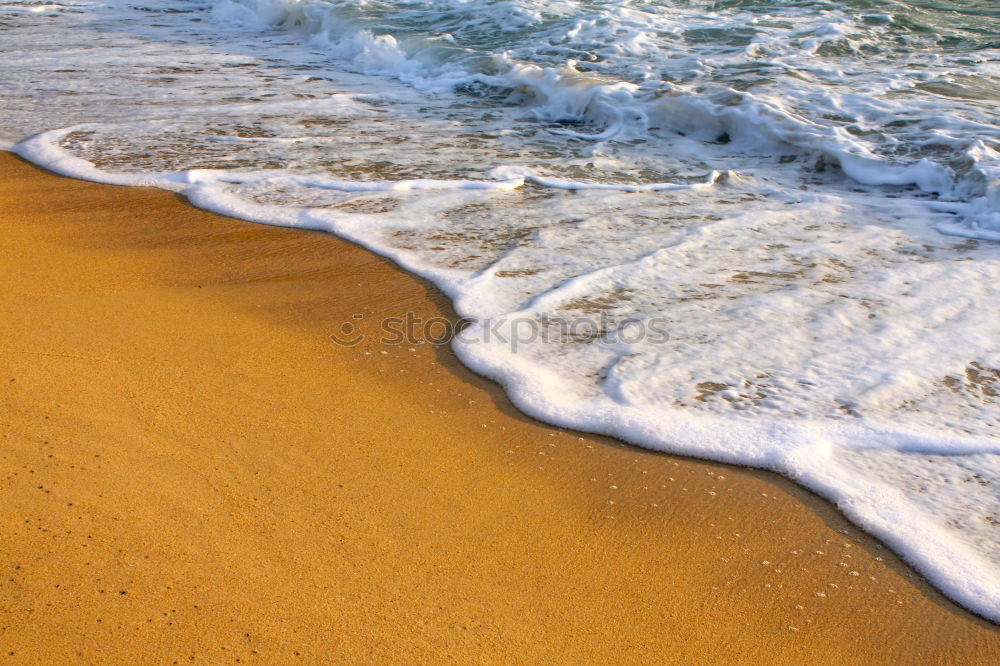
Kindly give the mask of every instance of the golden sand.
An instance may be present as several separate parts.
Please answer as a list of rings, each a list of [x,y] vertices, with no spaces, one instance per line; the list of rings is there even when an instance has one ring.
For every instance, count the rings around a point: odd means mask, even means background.
[[[379,345],[377,320],[411,311],[425,318],[454,315],[436,290],[368,252],[329,236],[249,224],[205,213],[160,190],[110,187],[57,178],[2,153],[0,160],[0,492],[0,663],[251,663],[393,661],[526,662],[992,663],[1000,652],[1000,630],[943,599],[888,551],[850,525],[829,505],[776,475],[658,454],[538,424],[514,410],[498,388],[460,367],[446,347]],[[354,348],[335,346],[328,337],[346,321],[359,322],[369,338]]]

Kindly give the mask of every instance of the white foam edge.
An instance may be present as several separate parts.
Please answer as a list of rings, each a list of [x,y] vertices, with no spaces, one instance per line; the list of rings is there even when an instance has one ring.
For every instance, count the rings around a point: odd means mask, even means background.
[[[357,193],[372,192],[398,192],[445,189],[510,191],[522,187],[526,179],[546,187],[573,190],[599,189],[632,192],[704,189],[718,183],[724,175],[712,170],[705,181],[693,183],[646,183],[640,184],[585,182],[542,176],[527,167],[496,167],[485,174],[488,180],[454,179],[415,179],[392,181],[347,181],[327,178],[319,175],[302,175],[273,170],[246,172],[206,169],[140,174],[117,173],[101,170],[88,161],[73,155],[59,145],[63,138],[74,132],[87,130],[89,125],[77,125],[43,132],[11,145],[7,149],[34,163],[58,174],[104,184],[138,186],[152,186],[179,192],[192,185],[212,183],[247,184],[281,181],[306,187]]]
[[[102,171],[88,161],[77,157],[62,149],[58,144],[64,137],[75,131],[86,128],[84,125],[52,130],[34,135],[11,146],[10,151],[35,164],[55,173],[70,177],[104,184],[132,186],[151,186],[178,192],[184,189],[183,184],[170,181],[169,174],[125,174]]]
[[[977,553],[947,537],[933,522],[906,508],[907,500],[892,486],[865,481],[836,462],[831,454],[835,447],[860,448],[852,442],[894,442],[894,450],[941,455],[955,455],[984,452],[981,443],[956,439],[945,442],[923,438],[919,433],[877,431],[870,428],[833,424],[764,422],[755,424],[735,423],[713,415],[693,417],[675,409],[656,414],[649,410],[616,404],[612,409],[597,401],[574,400],[575,389],[556,375],[528,364],[514,353],[487,353],[482,345],[462,343],[460,338],[452,348],[465,366],[503,386],[512,403],[523,412],[539,420],[560,427],[609,436],[648,449],[772,471],[790,479],[833,503],[849,520],[879,539],[950,599],[989,620],[1000,624],[1000,580],[984,580],[983,574],[994,568]],[[778,452],[777,447],[760,448],[752,442],[780,440],[787,448]],[[723,432],[728,446],[721,446]],[[670,438],[669,445],[664,442],[666,432]]]

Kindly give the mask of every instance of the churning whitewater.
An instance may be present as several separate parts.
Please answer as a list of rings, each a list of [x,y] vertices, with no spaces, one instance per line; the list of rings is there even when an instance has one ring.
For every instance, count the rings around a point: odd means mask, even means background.
[[[519,408],[550,423],[612,435],[642,446],[778,471],[836,502],[847,515],[884,540],[954,600],[1000,622],[1000,19],[992,0],[633,0],[407,0],[58,1],[0,4],[0,143],[57,172],[101,182],[152,185],[181,192],[198,206],[257,222],[325,230],[362,244],[436,283],[472,323],[453,344],[465,364],[501,382]]]

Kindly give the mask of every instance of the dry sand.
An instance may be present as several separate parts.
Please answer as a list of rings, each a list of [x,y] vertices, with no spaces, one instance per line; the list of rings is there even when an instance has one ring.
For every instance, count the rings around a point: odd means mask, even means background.
[[[999,629],[951,604],[823,501],[775,475],[649,452],[543,425],[519,415],[496,387],[460,367],[446,347],[379,345],[377,319],[407,312],[454,317],[443,298],[426,284],[364,250],[325,235],[255,225],[199,212],[165,191],[109,187],[57,178],[3,153],[0,157],[0,522],[0,663],[249,663],[357,661],[563,662],[995,663],[1000,651]],[[358,312],[369,339],[354,348],[336,347],[328,337]]]

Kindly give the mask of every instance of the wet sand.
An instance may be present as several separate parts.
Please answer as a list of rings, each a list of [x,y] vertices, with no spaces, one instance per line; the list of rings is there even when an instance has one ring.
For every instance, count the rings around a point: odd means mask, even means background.
[[[250,224],[198,211],[166,191],[103,186],[51,176],[3,152],[0,156],[0,506],[0,663],[260,663],[357,661],[562,662],[994,663],[1000,652],[1000,629],[950,603],[822,500],[773,474],[658,454],[533,422],[513,409],[497,387],[460,367],[446,346],[380,344],[378,320],[407,313],[454,318],[444,298],[428,285],[364,250],[329,236]],[[355,347],[337,346],[330,338],[346,320],[367,336]]]

